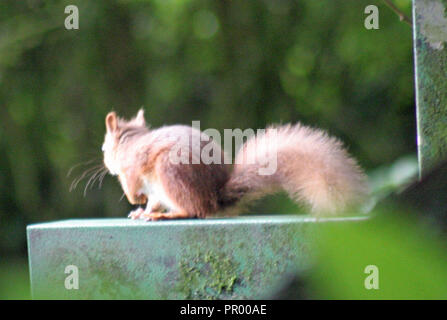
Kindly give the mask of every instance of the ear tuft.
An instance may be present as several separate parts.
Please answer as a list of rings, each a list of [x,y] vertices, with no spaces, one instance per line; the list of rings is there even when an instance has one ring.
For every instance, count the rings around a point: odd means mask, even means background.
[[[111,112],[107,114],[105,122],[106,123],[106,127],[108,132],[113,132],[117,130],[118,126],[117,116],[115,112]]]
[[[142,109],[140,109],[137,114],[136,118],[135,119],[139,125],[144,126],[145,124],[144,110]]]

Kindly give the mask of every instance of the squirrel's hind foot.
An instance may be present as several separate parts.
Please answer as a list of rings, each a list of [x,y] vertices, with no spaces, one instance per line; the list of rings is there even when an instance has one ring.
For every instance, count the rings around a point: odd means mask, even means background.
[[[140,207],[135,210],[131,211],[128,216],[128,218],[133,219],[131,220],[136,220],[141,218],[141,216],[144,212],[144,209]]]
[[[161,220],[180,219],[193,218],[194,216],[183,210],[176,210],[178,211],[162,212],[152,212],[148,213],[144,212],[140,215],[140,219],[145,219],[145,221],[156,221]]]

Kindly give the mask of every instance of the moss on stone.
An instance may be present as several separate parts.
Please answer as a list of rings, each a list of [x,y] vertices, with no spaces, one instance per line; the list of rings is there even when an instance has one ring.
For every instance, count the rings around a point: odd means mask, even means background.
[[[216,253],[211,250],[204,252],[199,251],[193,256],[185,256],[180,260],[179,265],[180,275],[178,285],[178,290],[183,294],[185,299],[217,299],[221,298],[222,294],[231,295],[234,287],[238,279],[237,272],[237,267],[231,258],[220,253]]]
[[[426,27],[433,17],[420,15],[418,16],[417,25],[417,41],[415,42],[417,58],[416,64],[417,64],[418,120],[419,154],[422,173],[426,172],[440,161],[447,156],[447,84],[445,77],[447,70],[447,50],[444,45],[434,49],[430,42],[430,38],[443,39],[447,39],[446,28],[439,28],[431,29]],[[447,9],[447,0],[441,0],[442,5]],[[420,5],[427,5],[425,2]],[[435,22],[430,23],[436,26]]]

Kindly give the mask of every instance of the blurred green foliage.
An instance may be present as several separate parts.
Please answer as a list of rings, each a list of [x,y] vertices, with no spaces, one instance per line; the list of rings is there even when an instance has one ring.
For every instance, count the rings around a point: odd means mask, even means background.
[[[120,201],[122,191],[114,179],[106,178],[102,189],[92,188],[84,198],[82,182],[74,192],[69,192],[71,182],[95,162],[76,167],[68,178],[69,168],[94,158],[100,163],[105,114],[112,109],[129,118],[143,105],[146,110],[146,117],[152,126],[177,123],[191,124],[191,120],[201,120],[201,128],[262,128],[271,123],[301,121],[306,124],[323,128],[342,139],[364,167],[370,169],[388,164],[403,155],[415,153],[415,130],[412,31],[395,16],[381,1],[363,0],[263,0],[256,1],[154,0],[87,1],[30,0],[26,1],[4,0],[0,2],[0,228],[0,258],[16,254],[24,256],[26,247],[25,224],[56,219],[112,216],[124,217],[130,208],[125,199]],[[295,212],[297,208],[282,196],[261,201],[252,212],[276,213]],[[380,9],[380,30],[364,29],[364,7],[375,3]],[[80,14],[80,30],[64,29],[65,5],[77,4]],[[395,3],[406,12],[410,12],[411,0],[400,0]]]
[[[25,256],[20,258],[15,258],[3,259],[0,262],[0,300],[9,299],[30,299],[31,297],[29,276],[28,267],[28,262]]]
[[[381,210],[374,219],[356,224],[348,223],[330,224],[318,229],[318,258],[310,278],[311,287],[314,294],[311,298],[330,299],[447,299],[447,260],[445,238],[433,229],[433,225],[421,224],[419,220],[408,214],[408,210],[395,209]],[[376,266],[378,271],[378,289],[366,289],[365,281],[371,273],[364,269],[370,265]]]

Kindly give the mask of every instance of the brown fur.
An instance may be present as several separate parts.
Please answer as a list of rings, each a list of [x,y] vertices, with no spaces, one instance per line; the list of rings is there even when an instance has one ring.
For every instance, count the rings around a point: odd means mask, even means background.
[[[288,125],[267,129],[266,133],[256,136],[243,145],[235,159],[241,163],[232,166],[224,164],[204,164],[199,153],[209,141],[201,141],[198,150],[189,146],[189,164],[175,164],[170,161],[169,152],[174,145],[180,143],[182,137],[188,137],[191,144],[193,138],[204,137],[204,134],[195,129],[185,126],[170,126],[152,130],[146,127],[143,114],[141,110],[133,120],[126,121],[117,117],[115,113],[110,113],[106,118],[107,131],[104,146],[104,160],[107,167],[112,174],[118,175],[124,191],[130,203],[135,204],[146,203],[151,196],[145,190],[154,186],[156,194],[161,194],[166,206],[171,206],[169,213],[163,213],[157,205],[144,211],[133,212],[131,216],[155,220],[194,217],[203,218],[232,207],[244,200],[250,200],[283,189],[296,201],[307,204],[315,214],[337,213],[351,205],[359,202],[366,193],[365,176],[354,160],[350,157],[337,139],[327,136],[324,132],[300,125]],[[263,161],[272,155],[268,151],[277,152],[277,171],[272,175],[261,176],[258,171]],[[254,156],[255,163],[248,164],[241,160],[247,155]],[[191,163],[193,159],[199,160],[198,164]],[[221,150],[222,163],[225,155]]]

